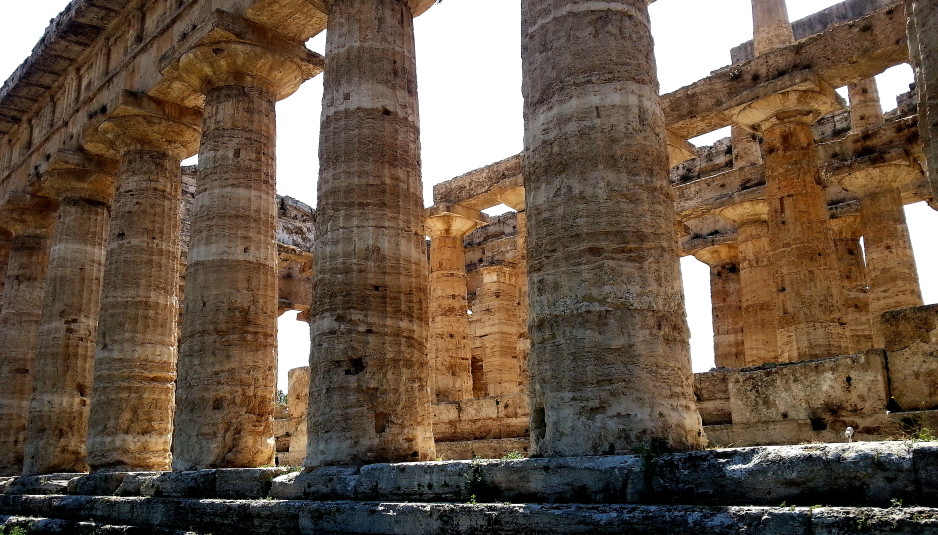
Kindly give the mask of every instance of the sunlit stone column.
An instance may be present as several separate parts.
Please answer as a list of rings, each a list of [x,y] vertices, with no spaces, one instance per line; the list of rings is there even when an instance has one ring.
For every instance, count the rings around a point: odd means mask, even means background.
[[[468,311],[466,260],[464,237],[483,224],[480,214],[470,217],[467,210],[454,206],[427,218],[427,229],[430,239],[429,314],[430,319],[428,348],[433,375],[435,402],[457,401],[472,397],[471,352]]]
[[[3,347],[0,360],[0,476],[18,475],[22,472],[29,405],[35,368],[35,359],[49,256],[50,236],[52,232],[57,204],[54,200],[15,192],[7,198],[0,209],[0,226],[14,233],[9,254],[4,292],[0,301],[0,338]]]
[[[720,214],[737,224],[737,245],[739,252],[741,308],[741,320],[745,361],[745,366],[756,366],[767,363],[779,362],[779,353],[777,340],[776,293],[772,265],[769,257],[768,214],[768,205],[763,201],[748,201],[724,208]]]
[[[848,91],[852,131],[857,132],[882,123],[884,119],[877,84],[875,78],[867,78],[848,86]]]
[[[495,396],[517,393],[521,390],[521,365],[518,352],[518,329],[517,306],[518,292],[516,267],[512,265],[492,265],[480,267],[481,283],[476,295],[475,305],[473,311],[477,321],[475,334],[481,338],[483,367],[488,396]]]
[[[845,318],[854,351],[863,351],[873,347],[871,319],[869,305],[867,270],[860,242],[860,218],[856,215],[845,215],[831,221],[835,253],[839,263],[845,298],[846,313]]]
[[[885,154],[874,156],[875,161],[859,161],[838,170],[843,174],[838,178],[842,186],[860,197],[860,210],[861,228],[864,238],[869,289],[869,305],[872,322],[874,347],[883,347],[884,342],[879,319],[883,312],[923,305],[917,270],[900,191],[901,186],[921,176],[918,165],[911,161],[903,150],[896,150]]]
[[[92,471],[169,470],[177,343],[178,304],[176,299],[180,248],[180,159],[194,153],[200,135],[197,127],[156,115],[119,115],[106,120],[96,132],[120,156],[108,238],[94,368],[89,421],[87,461]]]
[[[786,4],[786,0],[752,0],[752,7],[754,27],[754,39],[755,55],[760,55],[794,43],[794,36],[790,23]]]
[[[277,221],[275,148],[276,144],[276,102],[292,94],[306,78],[298,60],[259,45],[240,42],[215,42],[188,49],[178,62],[181,75],[192,87],[206,95],[196,194],[193,206],[177,377],[176,408],[173,432],[173,470],[250,467],[272,464],[274,455],[272,423],[276,385],[277,321],[278,314],[276,225]]]
[[[25,451],[24,474],[39,474],[86,471],[86,438],[88,427],[88,405],[91,393],[93,364],[111,200],[113,195],[113,172],[95,169],[81,163],[59,161],[53,164],[43,177],[44,190],[61,200],[52,241],[36,358]]]
[[[546,456],[563,456],[625,453],[651,441],[676,450],[699,448],[705,443],[700,418],[695,406],[686,320],[675,233],[673,199],[667,176],[669,164],[664,119],[661,113],[646,0],[583,1],[579,0],[522,0],[522,44],[525,133],[525,182],[528,225],[528,272],[532,349],[529,359],[530,374],[532,454]],[[597,31],[597,21],[616,31]]]
[[[840,108],[840,99],[831,87],[813,73],[802,71],[782,78],[741,98],[746,103],[731,111],[737,122],[763,134],[767,201],[769,206],[768,225],[771,251],[769,256],[775,271],[775,288],[778,293],[777,314],[780,361],[790,362],[850,353],[851,347],[843,319],[845,309],[842,285],[829,283],[840,279],[840,271],[834,251],[824,190],[820,183],[820,175],[811,124],[824,115]]]
[[[518,307],[516,316],[518,327],[517,351],[521,369],[521,391],[527,391],[530,379],[528,364],[528,357],[531,345],[528,329],[529,312],[528,293],[527,248],[527,215],[525,201],[525,192],[523,187],[515,187],[502,191],[499,195],[499,199],[502,203],[516,211],[516,244],[518,255],[516,270],[518,293]]]
[[[429,357],[427,352],[428,282],[420,160],[413,12],[401,0],[333,0],[330,5],[326,50],[314,269],[314,307],[311,322],[309,441],[307,465],[359,464],[384,461],[420,461],[434,458]]]
[[[731,129],[734,167],[738,169],[763,164],[759,135],[738,125],[734,125]]]
[[[711,296],[715,363],[716,367],[737,368],[746,366],[744,341],[739,250],[736,244],[722,244],[703,249],[693,254],[696,258],[710,267]]]

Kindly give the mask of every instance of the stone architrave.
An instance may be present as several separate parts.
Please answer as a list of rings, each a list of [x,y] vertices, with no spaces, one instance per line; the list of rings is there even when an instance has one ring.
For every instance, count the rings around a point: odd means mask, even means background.
[[[50,240],[57,204],[53,199],[16,193],[0,207],[0,226],[12,232],[13,237],[9,254],[4,292],[0,301],[0,337],[3,347],[0,363],[0,457],[0,476],[18,475],[22,472],[29,406],[35,369],[35,363],[49,255]]]
[[[667,179],[669,165],[664,120],[661,110],[646,0],[618,0],[602,2],[522,0],[522,60],[525,130],[524,164],[528,234],[529,321],[532,347],[529,359],[530,376],[532,455],[565,456],[625,453],[652,442],[677,450],[701,448],[705,441],[694,401],[686,319],[678,260],[673,198]]]
[[[428,305],[428,273],[419,143],[419,124],[413,20],[415,12],[401,0],[332,0],[329,5],[320,154],[311,334],[308,465],[353,465],[386,461],[420,461],[434,458],[429,355],[427,351]]]
[[[715,366],[727,368],[740,368],[746,366],[745,349],[743,330],[743,320],[739,250],[737,244],[722,244],[703,249],[693,254],[696,258],[710,267],[711,298],[714,339]]]
[[[277,364],[278,278],[276,176],[276,102],[292,94],[307,77],[300,60],[261,45],[242,42],[213,42],[189,48],[179,60],[179,73],[194,89],[206,95],[199,155],[199,167],[187,261],[185,297],[177,373],[176,406],[173,433],[173,469],[178,470],[254,467],[272,464],[275,452],[272,428]]]
[[[747,201],[724,208],[720,214],[737,224],[737,246],[739,251],[740,263],[741,320],[745,362],[745,366],[756,366],[780,361],[777,338],[776,297],[773,268],[769,258],[768,213],[768,204],[763,201]]]
[[[113,196],[113,169],[95,169],[85,165],[58,161],[42,174],[43,191],[61,200],[52,240],[42,313],[25,450],[24,475],[87,471],[86,438],[88,427],[88,406],[91,394],[95,338],[98,321],[111,200]]]
[[[790,23],[787,9],[786,0],[752,0],[752,8],[754,28],[754,50],[756,56],[787,46],[795,42],[792,28]]]
[[[886,153],[872,156],[872,161],[855,162],[837,170],[839,183],[847,190],[860,196],[860,227],[863,235],[869,288],[869,310],[872,320],[874,347],[883,347],[884,341],[880,317],[884,312],[901,309],[922,306],[923,302],[916,264],[900,192],[902,186],[922,176],[919,167],[901,148]]]
[[[528,288],[527,251],[527,215],[525,203],[525,189],[519,186],[507,189],[499,193],[499,199],[502,203],[516,211],[516,243],[518,258],[516,268],[516,272],[518,292],[518,309],[516,314],[519,332],[517,346],[518,356],[521,369],[521,390],[527,392],[530,379],[528,368],[528,357],[531,345],[528,329],[529,309]]]
[[[473,318],[476,320],[475,335],[480,337],[482,364],[488,396],[500,396],[521,392],[521,363],[518,352],[518,307],[517,268],[513,265],[480,266],[481,282],[476,295]]]
[[[178,292],[181,198],[180,161],[196,151],[200,131],[191,121],[141,112],[113,115],[97,128],[95,147],[110,147],[119,161],[107,246],[92,386],[87,444],[87,462],[92,471],[169,470],[177,350]]]
[[[427,217],[427,229],[430,239],[429,312],[429,333],[428,348],[433,375],[434,397],[435,402],[453,402],[472,397],[471,354],[468,308],[466,262],[464,242],[465,236],[483,224],[481,213],[472,216],[454,212],[469,212],[457,206]]]
[[[834,252],[825,193],[820,183],[820,173],[811,125],[819,118],[840,108],[842,104],[834,89],[810,71],[800,71],[780,78],[739,97],[730,111],[736,122],[763,135],[770,256],[775,273],[775,289],[777,293],[777,324],[780,361],[791,362],[851,353],[851,346],[843,318],[845,308],[842,284],[829,284],[840,279],[840,269]]]
[[[860,241],[861,234],[860,217],[856,215],[845,215],[831,221],[832,235],[836,255],[839,262],[844,291],[846,311],[845,318],[854,351],[860,352],[873,348],[867,269]]]

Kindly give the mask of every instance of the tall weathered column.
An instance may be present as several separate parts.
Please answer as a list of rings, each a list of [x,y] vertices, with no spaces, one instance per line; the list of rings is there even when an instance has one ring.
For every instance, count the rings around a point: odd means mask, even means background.
[[[705,442],[694,400],[687,328],[675,236],[673,197],[667,181],[668,159],[664,121],[660,106],[646,0],[587,1],[583,0],[522,0],[522,40],[526,190],[531,348],[530,358],[533,455],[556,456],[623,453],[653,441],[677,450],[700,448]],[[616,31],[597,31],[597,24]]]
[[[864,351],[873,347],[871,319],[869,305],[867,268],[864,259],[863,250],[860,244],[860,218],[856,215],[845,215],[831,221],[832,234],[835,252],[839,264],[845,299],[846,313],[844,317],[854,352]]]
[[[113,191],[113,173],[92,168],[77,155],[62,155],[43,175],[43,190],[60,199],[57,222],[52,240],[37,351],[25,451],[24,474],[39,474],[86,471],[86,438],[88,427],[88,405],[91,393],[93,364],[110,208]]]
[[[176,299],[180,246],[180,159],[194,153],[200,134],[197,127],[160,115],[132,114],[112,116],[98,128],[97,135],[111,146],[120,159],[108,238],[94,368],[89,421],[87,461],[92,471],[149,470],[169,470],[177,343],[178,304]]]
[[[760,143],[758,135],[738,125],[734,125],[731,129],[734,167],[737,168],[743,168],[761,164],[763,162]]]
[[[743,330],[743,320],[739,250],[735,244],[724,244],[704,248],[693,255],[710,267],[711,296],[715,363],[716,367],[736,368],[745,367],[746,363]]]
[[[469,210],[456,206],[447,206],[440,212],[427,218],[427,230],[430,240],[429,311],[429,335],[428,348],[433,377],[434,397],[435,402],[456,401],[472,397],[471,354],[467,291],[466,256],[464,245],[465,236],[483,224],[481,214],[471,214]]]
[[[797,361],[849,353],[851,348],[843,319],[845,305],[842,285],[829,283],[840,279],[838,262],[834,253],[825,194],[822,186],[811,124],[824,115],[840,108],[841,102],[834,89],[809,70],[785,76],[740,97],[737,101],[745,103],[731,111],[738,123],[763,134],[767,200],[769,205],[768,225],[771,251],[770,256],[775,272],[775,286],[778,293],[778,341],[781,362]]]
[[[518,292],[516,267],[512,265],[490,265],[480,267],[481,283],[476,295],[476,299],[473,311],[477,322],[475,334],[481,338],[482,352],[482,362],[487,388],[486,395],[497,396],[521,392],[521,364],[518,352]]]
[[[754,29],[754,49],[757,56],[794,43],[794,36],[790,23],[787,9],[786,0],[752,0],[752,6]]]
[[[919,128],[927,164],[927,173],[934,199],[938,203],[938,32],[933,31],[938,25],[938,2],[934,0],[906,0],[906,10],[909,18],[908,31],[911,63],[915,66],[917,87],[919,94]]]
[[[516,270],[518,293],[518,299],[517,320],[519,333],[517,343],[517,348],[521,371],[521,390],[527,392],[530,379],[528,361],[531,344],[528,329],[529,312],[527,254],[527,215],[525,203],[525,192],[523,187],[511,187],[499,193],[499,199],[502,203],[516,211],[516,244],[518,255]]]
[[[877,84],[875,78],[868,78],[848,86],[848,91],[852,132],[857,132],[876,125],[883,123],[883,114]]]
[[[740,260],[741,320],[745,361],[745,366],[755,366],[779,361],[779,352],[777,339],[776,294],[773,269],[769,258],[768,213],[768,205],[763,201],[748,201],[724,208],[720,213],[737,225],[737,243]]]
[[[50,237],[54,223],[56,204],[54,200],[25,194],[13,193],[0,208],[0,225],[14,233],[9,254],[5,288],[0,305],[0,338],[3,347],[0,362],[0,456],[0,476],[19,475],[23,469],[24,448],[38,339],[49,254]]]
[[[430,394],[430,369],[427,349],[428,281],[419,143],[419,125],[412,9],[402,0],[331,0],[329,14],[322,118],[314,274],[314,313],[311,319],[311,368],[308,465],[357,464],[381,461],[416,461],[434,458]]]
[[[921,176],[919,168],[901,148],[851,163],[838,169],[839,181],[844,188],[860,196],[860,210],[861,228],[864,238],[869,289],[869,308],[872,321],[874,347],[882,347],[884,342],[879,319],[882,312],[919,306],[923,304],[915,260],[900,191],[901,186]]]
[[[173,430],[173,469],[178,470],[264,466],[273,462],[274,450],[272,423],[276,385],[277,319],[278,314],[276,225],[277,219],[275,150],[276,140],[275,102],[292,94],[307,77],[299,59],[263,46],[241,42],[214,42],[194,47],[183,54],[178,64],[181,75],[194,89],[205,94],[196,196],[193,205],[177,376],[175,424]]]

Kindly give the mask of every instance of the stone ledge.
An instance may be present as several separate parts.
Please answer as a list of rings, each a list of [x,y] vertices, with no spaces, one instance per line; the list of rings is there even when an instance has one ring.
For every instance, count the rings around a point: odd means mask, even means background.
[[[443,533],[452,535],[549,533],[601,535],[605,534],[640,533],[647,535],[684,535],[704,533],[708,535],[840,535],[850,533],[889,533],[913,535],[938,535],[938,509],[904,507],[887,509],[811,507],[706,507],[598,505],[428,504],[345,502],[240,501],[62,496],[32,497],[0,495],[0,515],[16,511],[18,518],[0,516],[0,526],[24,526],[28,533],[63,533],[59,531],[40,531],[41,525],[67,527],[84,521],[89,526],[128,526],[125,531],[103,531],[119,533],[173,533],[173,529],[206,533],[249,533],[259,535],[320,534],[393,534],[397,535]]]
[[[69,478],[64,489],[61,476],[42,476],[58,482],[59,493],[111,496],[196,498],[432,502],[484,502],[614,504],[674,504],[712,506],[771,506],[783,503],[802,505],[888,506],[898,498],[908,505],[938,506],[938,443],[873,442],[865,443],[739,448],[661,455],[502,460],[483,460],[370,465],[359,468],[328,467],[290,473],[285,469],[240,469],[169,473],[96,474]],[[28,476],[5,482],[6,496],[48,494],[48,480]]]

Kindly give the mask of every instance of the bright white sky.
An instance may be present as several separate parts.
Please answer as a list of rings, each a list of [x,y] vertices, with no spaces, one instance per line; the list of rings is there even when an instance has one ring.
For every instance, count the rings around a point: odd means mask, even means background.
[[[425,198],[430,204],[432,185],[521,152],[523,136],[520,45],[520,0],[445,0],[417,19],[416,30],[425,190]],[[650,6],[662,94],[690,84],[729,63],[729,49],[752,37],[750,0],[719,0],[713,3],[696,0],[658,0]],[[314,206],[322,85],[320,77],[306,83],[296,94],[278,105],[278,192],[292,196]],[[31,0],[16,6],[14,16],[0,18],[0,78],[6,78],[28,55],[52,17],[64,8],[68,0]],[[708,268],[691,257],[682,262],[692,336],[691,345],[695,371],[705,371],[713,365]],[[906,207],[926,303],[938,302],[938,257],[926,234],[938,228],[938,214],[923,204]],[[309,343],[307,324],[293,321],[294,314],[286,314],[280,321],[280,386],[286,388],[286,370],[307,364]],[[895,108],[895,95],[907,91],[912,78],[911,69],[901,65],[878,78],[885,111]],[[838,0],[788,0],[789,15],[793,21],[835,4]],[[309,42],[310,49],[324,52],[323,34]],[[695,141],[706,145],[729,133],[718,133]]]

